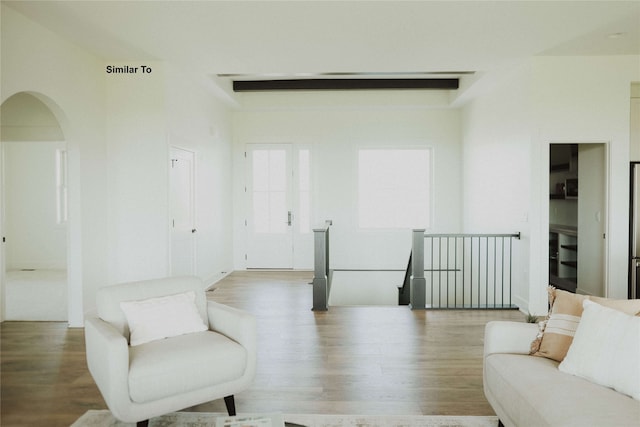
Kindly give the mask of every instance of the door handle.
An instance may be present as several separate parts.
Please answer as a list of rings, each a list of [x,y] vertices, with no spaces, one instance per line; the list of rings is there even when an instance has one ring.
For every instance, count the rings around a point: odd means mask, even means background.
[[[290,211],[288,211],[287,224],[289,226],[293,225],[292,224],[292,212]]]

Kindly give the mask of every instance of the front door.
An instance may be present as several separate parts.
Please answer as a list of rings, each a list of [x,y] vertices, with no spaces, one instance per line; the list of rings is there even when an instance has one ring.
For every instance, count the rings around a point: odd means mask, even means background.
[[[289,269],[293,268],[293,236],[292,187],[292,148],[290,144],[247,144],[247,167],[248,173],[246,190],[248,203],[247,234],[248,238],[247,257],[247,268],[266,268]]]

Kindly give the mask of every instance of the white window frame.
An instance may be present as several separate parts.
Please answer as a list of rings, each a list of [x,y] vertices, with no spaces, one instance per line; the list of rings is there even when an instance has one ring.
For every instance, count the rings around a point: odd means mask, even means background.
[[[56,225],[66,225],[68,221],[68,157],[66,148],[57,148],[55,154],[56,165],[55,169],[56,179]]]

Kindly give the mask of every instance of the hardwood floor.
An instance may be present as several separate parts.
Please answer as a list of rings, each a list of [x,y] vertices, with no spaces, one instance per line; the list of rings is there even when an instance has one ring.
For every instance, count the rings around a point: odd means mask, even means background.
[[[524,321],[524,315],[517,311],[412,311],[405,307],[332,307],[326,312],[312,312],[311,272],[257,272],[234,272],[217,284],[216,289],[208,293],[208,298],[252,312],[258,319],[259,350],[257,375],[252,387],[236,396],[237,412],[392,414],[492,415],[493,411],[485,400],[482,389],[482,354],[484,325],[490,320],[499,319]],[[68,329],[66,323],[46,322],[3,322],[1,330],[1,368],[0,425],[5,426],[68,426],[88,409],[107,408],[86,368],[83,329]],[[225,412],[224,402],[220,400],[193,407],[188,410]]]

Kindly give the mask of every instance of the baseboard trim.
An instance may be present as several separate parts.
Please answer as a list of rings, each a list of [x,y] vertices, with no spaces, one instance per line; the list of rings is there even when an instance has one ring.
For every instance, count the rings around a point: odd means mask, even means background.
[[[232,273],[232,271],[226,272],[227,271],[211,276],[203,281],[206,284],[205,291],[208,291],[213,289],[217,283]]]
[[[517,306],[520,312],[524,314],[528,314],[529,302],[523,298],[519,296],[513,296],[513,304]],[[546,313],[540,314],[534,313],[532,314],[541,315],[539,316],[548,314]],[[525,310],[526,307],[526,312]]]

